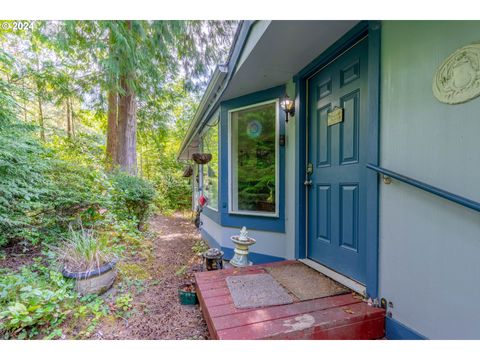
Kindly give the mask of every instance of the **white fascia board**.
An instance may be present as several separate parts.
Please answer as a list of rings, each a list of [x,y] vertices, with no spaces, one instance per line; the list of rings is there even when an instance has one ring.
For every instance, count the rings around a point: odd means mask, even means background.
[[[227,63],[222,65],[218,65],[215,70],[199,105],[192,121],[188,129],[177,156],[177,160],[185,160],[189,159],[188,154],[185,158],[187,148],[192,140],[201,129],[204,122],[209,120],[208,116],[221,98],[233,74],[236,70],[238,62],[243,50],[252,26],[259,21],[252,21],[246,20],[240,22],[232,45]]]
[[[194,137],[195,133],[198,129],[200,124],[204,118],[204,115],[208,112],[209,108],[214,101],[218,94],[218,90],[221,88],[223,80],[224,80],[228,72],[228,68],[224,65],[217,65],[201,100],[194,117],[192,122],[191,122],[177,157],[178,160],[185,159],[185,151]]]

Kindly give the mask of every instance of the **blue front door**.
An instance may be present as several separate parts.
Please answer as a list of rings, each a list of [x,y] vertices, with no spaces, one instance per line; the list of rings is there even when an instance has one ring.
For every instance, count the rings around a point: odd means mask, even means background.
[[[308,158],[307,177],[306,186],[308,190],[308,236],[307,257],[365,285],[366,279],[366,173],[367,102],[368,40],[364,38],[317,73],[308,80]]]

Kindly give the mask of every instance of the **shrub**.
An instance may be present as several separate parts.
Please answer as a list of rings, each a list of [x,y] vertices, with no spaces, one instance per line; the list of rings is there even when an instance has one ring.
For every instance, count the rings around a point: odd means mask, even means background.
[[[35,244],[41,241],[56,241],[68,228],[68,224],[77,218],[108,205],[109,201],[108,195],[109,183],[106,177],[101,172],[85,166],[81,166],[59,159],[55,152],[44,147],[33,136],[32,131],[33,127],[12,121],[8,127],[0,122],[0,246],[12,241],[25,240]]]
[[[156,176],[155,181],[158,191],[158,195],[155,201],[160,211],[167,214],[177,210],[190,208],[191,204],[191,186],[186,179],[181,177],[177,170],[177,174],[168,172],[161,173]]]
[[[129,175],[124,172],[117,172],[112,176],[114,191],[113,197],[117,213],[121,216],[126,216],[131,219],[132,218],[136,220],[138,229],[142,230],[145,223],[149,215],[155,196],[155,190],[152,184],[148,181],[138,177]]]
[[[15,91],[0,78],[0,247],[10,242],[26,240],[34,244],[43,241],[57,240],[67,229],[67,224],[74,219],[108,204],[109,182],[105,175],[94,167],[80,164],[72,159],[60,158],[60,149],[49,148],[40,142],[35,136],[36,127],[19,121],[15,116],[16,104],[13,95]]]
[[[43,211],[42,197],[46,196],[45,185],[47,181],[43,173],[48,165],[43,159],[45,152],[31,136],[29,127],[12,122],[7,126],[0,122],[0,247],[13,239],[22,238],[25,228],[30,227],[34,219],[30,215]]]
[[[105,174],[90,167],[77,165],[73,163],[56,159],[52,159],[50,163],[50,168],[47,177],[50,183],[48,204],[55,215],[57,222],[64,225],[67,230],[67,224],[81,216],[87,212],[109,206],[109,193],[110,184]]]

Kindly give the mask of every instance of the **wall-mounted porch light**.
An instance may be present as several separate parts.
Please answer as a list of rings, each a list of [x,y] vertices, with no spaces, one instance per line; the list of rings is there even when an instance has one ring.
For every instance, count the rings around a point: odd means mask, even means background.
[[[293,100],[289,98],[287,94],[285,94],[285,96],[281,99],[280,106],[285,113],[286,114],[286,118],[285,121],[288,122],[289,115],[292,116],[294,116],[295,112],[295,104]]]

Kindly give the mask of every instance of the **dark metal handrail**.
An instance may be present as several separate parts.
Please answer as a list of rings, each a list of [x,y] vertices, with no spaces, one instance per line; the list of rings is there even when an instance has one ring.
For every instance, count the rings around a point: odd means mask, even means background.
[[[400,174],[372,164],[367,164],[366,167],[384,175],[403,182],[416,187],[423,190],[466,207],[476,211],[480,212],[480,203],[458,195],[452,193],[430,185],[425,183]]]

